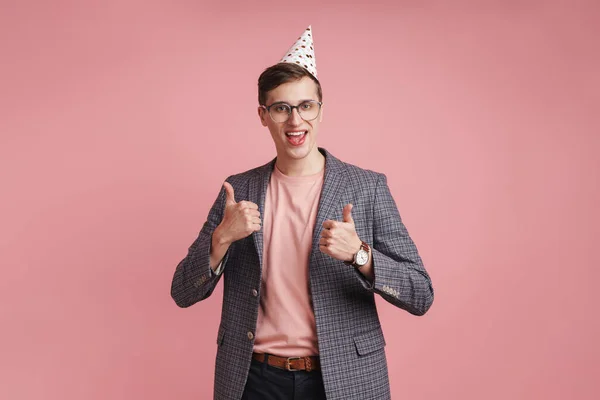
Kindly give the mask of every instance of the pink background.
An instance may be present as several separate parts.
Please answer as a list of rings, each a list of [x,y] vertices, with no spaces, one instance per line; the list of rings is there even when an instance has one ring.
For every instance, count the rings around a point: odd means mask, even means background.
[[[599,277],[600,137],[598,123],[600,96],[599,59],[600,7],[596,1],[439,1],[331,2],[246,2],[203,5],[196,1],[2,1],[0,8],[0,266],[0,399],[210,399],[223,284],[210,299],[183,311],[169,298],[172,273],[198,232],[225,177],[265,163],[276,154],[270,137],[256,115],[256,78],[265,67],[277,61],[309,23],[314,31],[316,56],[326,107],[318,143],[342,159],[386,174],[400,211],[433,279],[437,299],[428,314],[420,319],[378,300],[386,339],[393,399],[598,399],[600,360],[598,296],[592,292]]]

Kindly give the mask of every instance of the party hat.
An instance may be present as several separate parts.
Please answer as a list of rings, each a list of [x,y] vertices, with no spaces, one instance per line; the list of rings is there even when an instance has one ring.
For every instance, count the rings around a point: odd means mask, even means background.
[[[314,54],[314,49],[311,26],[309,26],[298,39],[293,46],[292,45],[285,55],[280,61],[281,62],[296,63],[308,70],[315,78],[317,77],[316,62]]]

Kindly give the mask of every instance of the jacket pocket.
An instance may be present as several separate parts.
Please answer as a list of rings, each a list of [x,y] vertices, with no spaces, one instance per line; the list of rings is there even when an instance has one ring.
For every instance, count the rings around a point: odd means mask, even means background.
[[[218,346],[221,346],[225,333],[225,329],[224,325],[220,325],[219,328],[216,342]]]
[[[381,327],[377,327],[377,328],[367,332],[359,334],[354,337],[354,341],[358,354],[362,356],[376,351],[385,347],[386,344]]]

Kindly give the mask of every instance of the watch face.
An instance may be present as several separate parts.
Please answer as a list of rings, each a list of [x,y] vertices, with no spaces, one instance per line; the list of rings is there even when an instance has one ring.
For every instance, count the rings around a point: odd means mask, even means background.
[[[368,252],[362,249],[357,253],[356,258],[356,264],[362,266],[366,264],[368,260]]]

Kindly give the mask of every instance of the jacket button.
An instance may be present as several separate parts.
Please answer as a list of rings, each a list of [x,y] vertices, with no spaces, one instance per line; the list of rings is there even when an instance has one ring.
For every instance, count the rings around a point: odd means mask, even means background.
[[[247,334],[248,338],[248,339],[252,340],[254,337],[253,333],[249,331]]]
[[[255,289],[252,290],[252,295],[255,297],[259,296],[258,295],[258,291]]]

